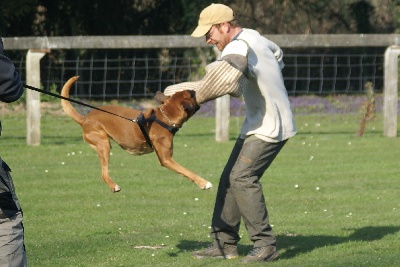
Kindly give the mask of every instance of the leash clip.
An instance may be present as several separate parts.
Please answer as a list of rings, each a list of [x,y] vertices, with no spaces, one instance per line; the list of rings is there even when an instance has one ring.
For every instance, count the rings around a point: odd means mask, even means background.
[[[144,122],[144,117],[143,113],[140,113],[136,119],[137,120],[133,120],[133,121],[138,123],[139,124],[143,124]]]
[[[179,128],[180,127],[178,127],[174,124],[172,125],[167,128],[169,132],[172,132],[170,133],[175,134],[177,131],[178,133]]]

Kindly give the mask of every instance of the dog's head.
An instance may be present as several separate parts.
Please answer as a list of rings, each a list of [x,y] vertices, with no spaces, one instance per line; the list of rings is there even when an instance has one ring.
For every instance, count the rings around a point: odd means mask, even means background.
[[[166,96],[161,92],[157,92],[154,99],[163,105],[165,110],[170,114],[174,114],[176,117],[176,119],[182,120],[181,123],[185,122],[188,119],[194,115],[200,107],[196,100],[196,95],[195,91],[189,90],[183,90],[175,93],[171,96]]]

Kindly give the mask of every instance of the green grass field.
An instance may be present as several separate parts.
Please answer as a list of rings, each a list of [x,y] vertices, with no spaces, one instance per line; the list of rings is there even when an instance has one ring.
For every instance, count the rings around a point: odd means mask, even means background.
[[[113,194],[100,179],[100,165],[95,151],[82,141],[80,127],[67,117],[45,114],[42,118],[42,145],[35,147],[25,146],[25,119],[23,115],[7,115],[2,118],[1,156],[10,166],[25,217],[26,245],[30,267],[126,266],[241,266],[240,260],[198,260],[191,258],[191,251],[205,247],[210,242],[209,229],[218,179],[231,150],[240,124],[240,119],[232,118],[231,141],[217,144],[214,139],[214,120],[210,118],[194,117],[176,134],[174,158],[180,163],[212,182],[215,188],[204,192],[182,177],[158,165],[155,153],[135,158],[114,144],[110,164],[111,176],[122,188],[122,192]],[[355,137],[359,124],[359,116],[355,114],[296,116],[298,135],[291,139],[262,179],[267,205],[281,255],[278,261],[267,264],[271,266],[399,266],[400,215],[399,180],[400,138],[383,138],[381,114],[369,124],[363,137]],[[243,257],[253,247],[243,226],[239,252]],[[261,263],[251,266],[265,266]]]

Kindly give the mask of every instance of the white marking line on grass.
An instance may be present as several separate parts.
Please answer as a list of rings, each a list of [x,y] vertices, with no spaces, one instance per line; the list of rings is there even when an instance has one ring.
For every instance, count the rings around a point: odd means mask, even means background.
[[[145,245],[137,245],[132,248],[139,249],[151,249],[155,250],[156,249],[160,249],[166,246],[167,245],[162,244],[160,245],[153,246]]]

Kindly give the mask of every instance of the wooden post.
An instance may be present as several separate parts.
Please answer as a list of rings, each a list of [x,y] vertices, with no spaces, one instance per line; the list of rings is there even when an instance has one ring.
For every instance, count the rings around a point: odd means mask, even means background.
[[[26,95],[27,117],[27,144],[34,146],[40,145],[40,93],[32,90],[26,89]],[[26,84],[40,89],[40,60],[46,53],[42,51],[28,50],[26,58]]]
[[[229,140],[229,133],[230,111],[230,97],[229,95],[225,95],[216,99],[216,141],[219,142],[225,142]]]
[[[384,72],[384,101],[383,112],[384,128],[383,133],[385,137],[397,137],[397,116],[398,94],[398,57],[400,54],[400,46],[391,46],[386,49],[385,53]]]
[[[225,142],[229,140],[229,133],[230,111],[230,98],[229,94],[224,96],[220,97],[215,100],[216,118],[216,137],[215,137],[217,142]],[[216,58],[220,59],[221,52],[214,46],[213,48],[216,55]]]

